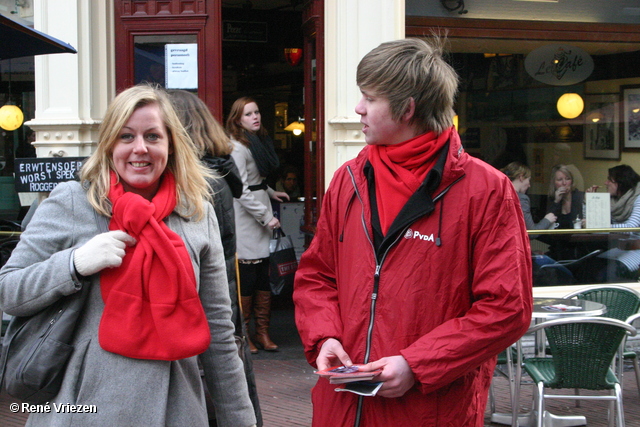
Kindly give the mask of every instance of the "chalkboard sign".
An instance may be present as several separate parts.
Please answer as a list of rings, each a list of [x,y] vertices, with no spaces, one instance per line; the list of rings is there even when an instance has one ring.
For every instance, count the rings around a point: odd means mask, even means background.
[[[15,186],[16,192],[51,192],[59,182],[62,182],[76,179],[76,173],[80,168],[86,157],[54,157],[50,158],[15,158]]]

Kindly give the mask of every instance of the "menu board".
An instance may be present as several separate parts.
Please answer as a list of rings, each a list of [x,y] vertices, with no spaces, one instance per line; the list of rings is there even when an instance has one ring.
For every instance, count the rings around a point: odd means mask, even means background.
[[[611,224],[610,197],[610,193],[589,193],[585,193],[586,211],[586,228],[609,228]]]

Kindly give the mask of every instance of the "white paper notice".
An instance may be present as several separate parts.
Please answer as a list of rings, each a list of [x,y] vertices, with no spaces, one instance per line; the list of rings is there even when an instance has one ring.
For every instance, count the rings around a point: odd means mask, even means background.
[[[610,197],[609,193],[585,193],[586,209],[586,228],[609,228],[611,224]]]
[[[166,75],[166,89],[198,89],[197,44],[165,44],[165,51]]]

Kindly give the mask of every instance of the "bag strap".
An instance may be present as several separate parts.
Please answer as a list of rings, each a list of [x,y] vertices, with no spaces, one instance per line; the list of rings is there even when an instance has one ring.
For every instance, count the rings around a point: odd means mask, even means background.
[[[273,230],[272,238],[274,239],[278,239],[280,237],[286,237],[286,235],[282,227],[280,227]]]

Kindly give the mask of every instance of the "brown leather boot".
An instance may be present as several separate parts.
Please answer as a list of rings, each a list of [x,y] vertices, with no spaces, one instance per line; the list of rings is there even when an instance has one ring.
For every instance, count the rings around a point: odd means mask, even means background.
[[[251,316],[252,310],[253,296],[241,296],[241,300],[243,317],[247,334],[246,338],[251,354],[257,354],[258,350],[251,340],[249,332],[249,320]]]
[[[271,291],[256,291],[254,298],[254,314],[256,322],[256,333],[254,337],[254,341],[265,350],[270,351],[278,351],[278,346],[270,340],[268,331],[270,322],[271,306]]]

